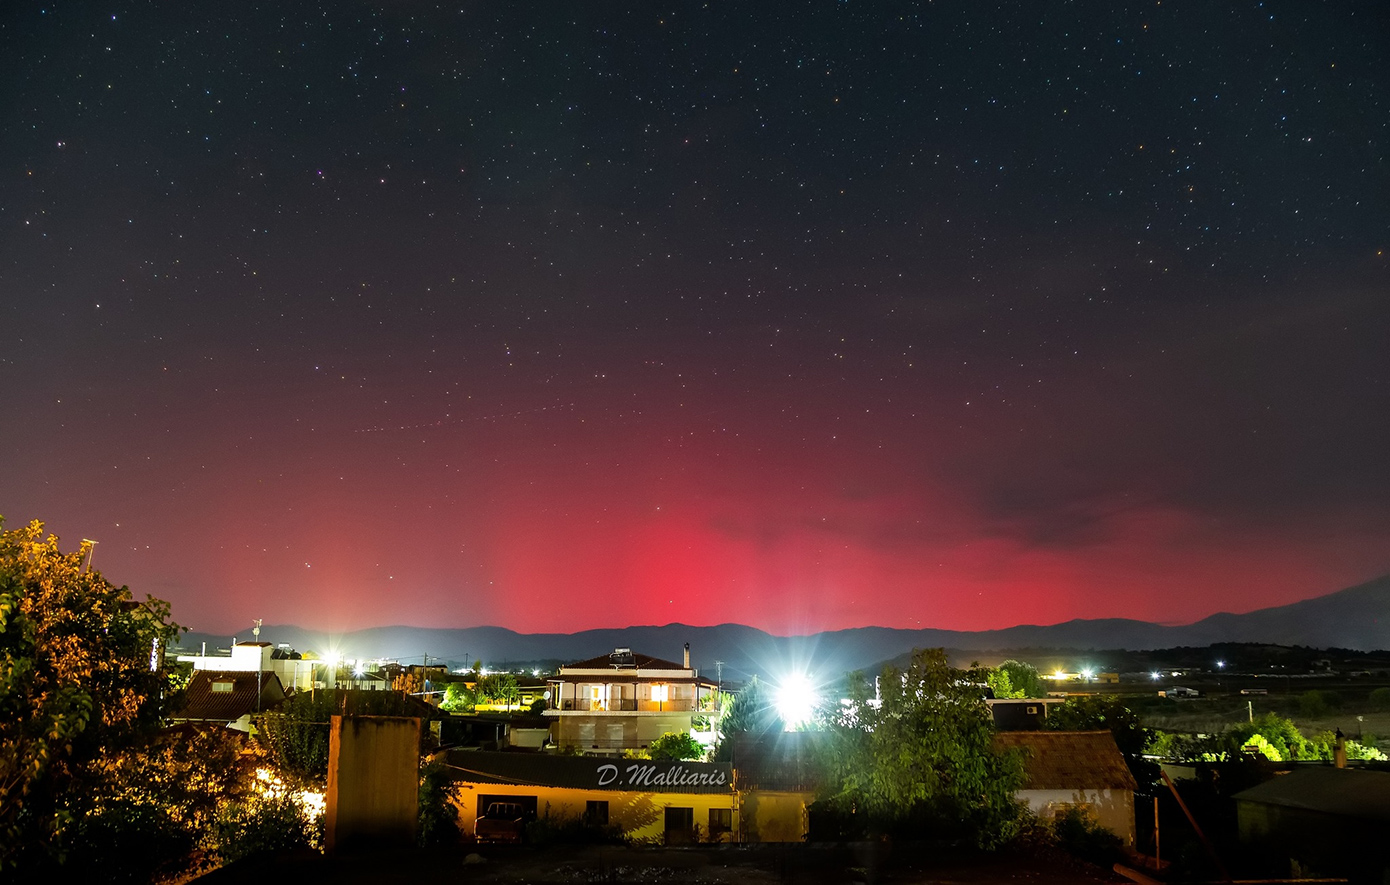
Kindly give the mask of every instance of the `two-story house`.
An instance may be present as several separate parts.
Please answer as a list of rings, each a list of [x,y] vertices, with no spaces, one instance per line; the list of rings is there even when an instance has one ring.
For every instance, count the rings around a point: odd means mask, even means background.
[[[690,665],[689,643],[685,644],[683,664],[635,653],[629,648],[616,648],[613,653],[561,667],[558,676],[550,677],[550,707],[544,714],[551,719],[551,741],[560,748],[590,753],[613,753],[646,748],[653,740],[668,732],[686,732],[708,746],[714,739],[713,721],[719,710],[717,684],[701,677]]]

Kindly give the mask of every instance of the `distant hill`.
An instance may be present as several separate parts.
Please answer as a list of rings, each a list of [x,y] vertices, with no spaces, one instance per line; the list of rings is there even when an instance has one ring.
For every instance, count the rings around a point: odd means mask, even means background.
[[[825,673],[864,669],[918,647],[943,647],[963,651],[1001,651],[1026,648],[1139,650],[1180,646],[1204,646],[1221,642],[1257,642],[1361,650],[1390,649],[1390,580],[1390,575],[1315,599],[1243,614],[1219,613],[1189,625],[1167,626],[1129,619],[1074,620],[1047,626],[1027,625],[980,632],[874,627],[854,628],[799,637],[779,637],[739,623],[700,627],[680,624],[591,630],[570,634],[524,634],[498,627],[445,629],[395,626],[331,635],[294,626],[263,627],[262,639],[324,654],[334,650],[353,658],[389,657],[404,661],[445,660],[459,667],[478,658],[489,664],[585,659],[621,646],[680,661],[684,643],[690,643],[693,664],[714,678],[721,660],[724,679],[741,680],[754,673],[771,676],[794,669]],[[193,633],[183,638],[182,647],[196,651],[205,640],[209,649],[228,646],[232,637]]]

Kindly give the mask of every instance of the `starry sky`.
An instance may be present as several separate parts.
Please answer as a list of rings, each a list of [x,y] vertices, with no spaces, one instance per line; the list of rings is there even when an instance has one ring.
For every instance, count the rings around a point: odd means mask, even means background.
[[[46,2],[15,0],[0,9],[0,507],[9,527],[42,518],[68,549],[95,538],[94,566],[113,581],[173,602],[175,619],[198,630],[235,632],[256,618],[334,631],[393,623],[564,631],[637,624],[742,622],[783,634],[868,625],[980,629],[1092,616],[1176,622],[1311,598],[1390,572],[1390,73],[1384,59],[1390,8],[1379,2],[812,2],[806,3]]]

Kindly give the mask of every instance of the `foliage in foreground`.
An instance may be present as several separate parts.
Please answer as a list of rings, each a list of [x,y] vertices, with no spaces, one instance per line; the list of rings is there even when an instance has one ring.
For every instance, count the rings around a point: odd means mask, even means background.
[[[816,803],[817,816],[836,818],[840,832],[912,832],[914,836],[968,841],[985,848],[998,847],[1016,834],[1023,814],[1014,796],[1024,777],[1021,758],[995,750],[993,721],[978,691],[984,674],[950,667],[943,649],[915,650],[906,671],[887,666],[875,683],[856,673],[849,681],[847,703],[828,712],[822,724],[829,738],[823,743],[824,793]]]
[[[430,762],[421,768],[420,777],[417,841],[421,848],[456,844],[459,840],[458,811],[453,801],[455,788],[449,778],[447,766],[440,762]]]
[[[286,790],[278,793],[254,795],[224,805],[217,821],[217,840],[221,861],[230,863],[248,856],[297,849],[318,849],[323,843],[323,818],[309,814]]]
[[[123,754],[134,752],[159,729],[169,680],[158,665],[165,646],[180,630],[168,621],[169,605],[153,598],[137,603],[127,588],[114,586],[82,565],[88,546],[63,554],[54,535],[44,536],[42,523],[34,522],[21,529],[5,531],[0,518],[0,871],[60,862],[85,844],[72,838],[78,822],[91,812],[94,798],[113,792],[107,780],[119,774]],[[89,829],[99,821],[83,821]]]

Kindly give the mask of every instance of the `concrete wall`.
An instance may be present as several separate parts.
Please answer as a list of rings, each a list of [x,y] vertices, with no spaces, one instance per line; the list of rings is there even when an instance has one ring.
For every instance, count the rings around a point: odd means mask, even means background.
[[[326,815],[326,846],[331,851],[386,844],[414,845],[418,814],[420,718],[406,717],[333,716],[331,722]]]
[[[589,752],[596,750],[616,752],[625,749],[641,749],[662,735],[671,732],[690,733],[692,713],[664,713],[624,716],[599,714],[595,715],[569,714],[557,716],[551,728],[552,739],[561,747],[576,747]]]
[[[740,810],[743,827],[742,838],[748,842],[802,842],[808,830],[809,823],[807,809],[808,805],[814,798],[812,793],[769,791],[758,790],[742,793]]]
[[[1064,806],[1082,807],[1094,815],[1099,824],[1122,839],[1126,846],[1133,847],[1135,843],[1135,817],[1133,792],[1126,790],[1020,790],[1016,797],[1025,802],[1039,817],[1050,819]]]

